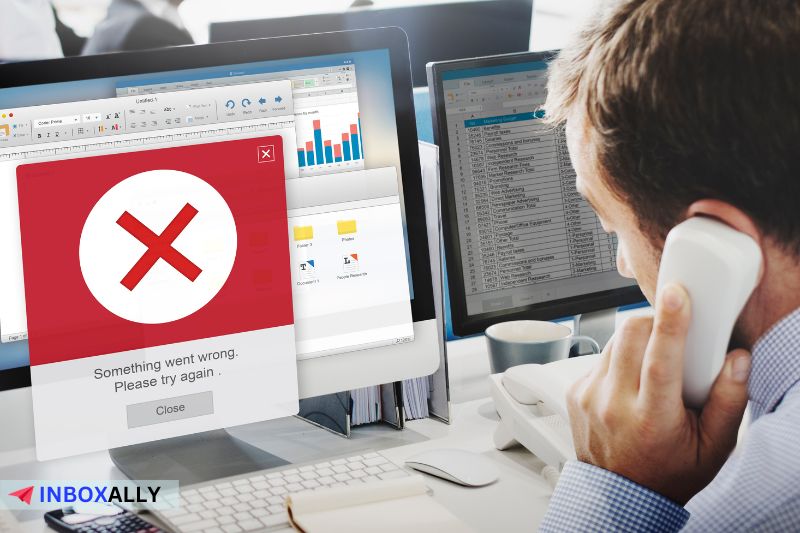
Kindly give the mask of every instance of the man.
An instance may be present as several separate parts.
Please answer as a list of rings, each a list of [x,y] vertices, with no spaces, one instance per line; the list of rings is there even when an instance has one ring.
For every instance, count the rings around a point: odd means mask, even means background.
[[[62,22],[54,6],[52,10],[55,20],[55,30],[61,45],[62,52],[65,57],[68,57],[80,55],[87,40],[86,38],[77,34],[73,29]]]
[[[3,4],[3,11],[0,17],[0,62],[7,61],[34,60],[55,58],[63,56],[62,49],[56,30],[56,20],[50,0],[7,0]]]
[[[567,463],[541,526],[543,531],[800,531],[800,216],[800,61],[800,3],[795,0],[621,0],[609,5],[558,58],[551,70],[547,111],[553,123],[565,125],[579,189],[595,208],[605,228],[619,236],[618,266],[623,275],[636,278],[655,309],[655,317],[628,320],[608,345],[598,367],[569,390],[568,403],[578,461]],[[681,398],[682,366],[692,303],[681,286],[668,286],[655,295],[658,268],[666,234],[674,226],[692,216],[712,217],[754,238],[762,251],[763,265],[758,284],[735,325],[729,356],[701,412],[686,409]],[[748,400],[751,406],[748,433],[735,452],[737,431]]]
[[[105,19],[99,23],[83,50],[84,55],[192,44],[193,40],[184,27],[177,9],[183,0],[112,0]]]
[[[0,62],[59,58],[65,56],[79,55],[86,39],[78,35],[60,20],[57,12],[50,0],[7,0],[3,6],[3,16],[0,20]]]

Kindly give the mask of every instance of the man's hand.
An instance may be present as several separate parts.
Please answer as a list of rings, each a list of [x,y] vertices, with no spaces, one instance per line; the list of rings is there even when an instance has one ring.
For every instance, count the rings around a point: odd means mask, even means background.
[[[682,377],[685,343],[691,312],[688,294],[680,286],[669,285],[658,295],[654,317],[629,318],[605,348],[602,358],[591,373],[577,382],[568,393],[568,408],[578,459],[622,475],[683,505],[713,479],[735,446],[739,427],[747,401],[747,382],[750,366],[750,354],[744,350],[735,350],[730,353],[702,411],[698,413],[685,407],[682,398]]]

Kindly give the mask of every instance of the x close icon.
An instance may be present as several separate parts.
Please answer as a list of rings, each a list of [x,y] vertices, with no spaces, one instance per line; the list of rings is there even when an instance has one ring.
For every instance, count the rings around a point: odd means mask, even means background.
[[[275,161],[274,145],[267,145],[265,146],[258,146],[258,163],[268,163]]]
[[[198,266],[172,247],[172,243],[188,225],[198,212],[191,204],[187,203],[159,236],[156,234],[127,211],[123,213],[116,223],[149,248],[120,282],[131,292],[152,268],[158,260],[162,259],[191,281],[195,281],[202,271]]]

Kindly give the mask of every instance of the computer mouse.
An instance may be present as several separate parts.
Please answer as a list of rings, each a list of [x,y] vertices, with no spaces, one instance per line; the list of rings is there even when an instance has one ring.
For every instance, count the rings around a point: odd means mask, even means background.
[[[497,470],[491,460],[480,454],[458,449],[437,449],[423,452],[407,460],[405,464],[412,468],[461,485],[471,487],[481,487],[495,482],[498,478]]]

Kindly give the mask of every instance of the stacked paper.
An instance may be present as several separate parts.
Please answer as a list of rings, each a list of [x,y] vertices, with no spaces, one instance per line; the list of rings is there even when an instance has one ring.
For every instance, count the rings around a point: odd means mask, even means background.
[[[380,386],[371,386],[351,391],[351,396],[353,403],[353,407],[351,417],[351,424],[355,426],[368,423],[380,421],[382,411],[380,390]]]
[[[403,404],[405,408],[406,419],[411,420],[425,418],[429,417],[429,403],[431,387],[431,382],[429,377],[421,377],[403,381]]]

